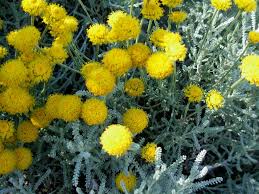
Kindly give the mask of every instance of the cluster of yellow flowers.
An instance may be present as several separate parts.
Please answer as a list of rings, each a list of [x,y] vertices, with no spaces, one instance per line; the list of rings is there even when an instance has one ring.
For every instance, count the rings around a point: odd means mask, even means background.
[[[257,5],[256,0],[234,0],[235,3],[238,8],[242,11],[247,12],[251,12],[256,10]],[[211,2],[212,6],[216,8],[218,10],[226,11],[230,9],[232,5],[232,1],[230,0],[211,0]]]

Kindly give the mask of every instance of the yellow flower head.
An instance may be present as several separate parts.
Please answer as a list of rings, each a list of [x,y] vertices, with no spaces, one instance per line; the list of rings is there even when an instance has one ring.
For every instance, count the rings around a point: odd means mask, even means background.
[[[116,26],[116,24],[120,18],[128,16],[127,15],[125,12],[118,10],[116,11],[115,11],[109,14],[107,22],[109,26],[113,27],[115,24]]]
[[[197,85],[193,84],[191,84],[187,86],[184,89],[184,94],[186,98],[187,98],[189,102],[195,102],[199,103],[202,100],[203,96],[203,92],[202,88]]]
[[[232,1],[230,0],[211,0],[211,4],[215,9],[220,10],[226,11],[231,8],[232,4]]]
[[[259,86],[259,56],[257,55],[248,55],[250,56],[246,56],[242,61],[242,63],[240,67],[242,77],[243,77],[251,84],[256,84],[254,85]]]
[[[148,117],[147,113],[144,110],[136,108],[130,108],[132,109],[128,109],[123,115],[123,125],[129,128],[129,129],[133,134],[137,134],[142,132],[148,125],[149,120]]]
[[[173,22],[177,24],[183,23],[186,19],[187,17],[187,13],[183,11],[175,11],[170,14],[169,15],[169,19]]]
[[[89,125],[96,125],[103,124],[106,119],[108,115],[108,109],[104,101],[98,99],[92,98],[85,101],[82,107],[81,118]]]
[[[187,53],[187,49],[184,44],[178,43],[170,43],[166,46],[165,50],[167,55],[170,59],[170,60],[175,61],[184,61],[186,57]]]
[[[38,108],[33,111],[31,116],[30,119],[33,125],[39,128],[43,128],[47,127],[52,120],[52,119],[46,112],[46,111],[45,107],[40,107],[42,108]]]
[[[128,174],[124,173],[125,172],[121,172],[116,176],[115,180],[116,186],[121,192],[124,192],[123,187],[120,185],[124,184],[125,188],[126,188],[127,192],[131,192],[135,188],[137,179],[135,175],[133,174],[131,173],[133,172],[128,172]]]
[[[78,21],[75,17],[71,16],[66,16],[63,21],[64,29],[65,27],[64,32],[68,33],[66,32],[73,32],[77,31],[78,27]]]
[[[130,96],[136,97],[137,96],[141,96],[143,93],[145,88],[143,80],[142,80],[138,78],[134,78],[130,79],[125,82],[124,89],[126,93]]]
[[[63,45],[60,44],[56,42],[53,42],[52,46],[48,48],[44,48],[44,50],[43,50],[46,55],[47,57],[48,55],[50,62],[51,60],[51,64],[56,64],[65,62],[65,61],[68,57],[67,51],[64,49]]]
[[[19,148],[17,148],[13,151],[15,151],[16,161],[17,161],[16,164],[16,168],[20,170],[26,170],[31,166],[33,158],[31,150],[27,148],[21,147]]]
[[[63,119],[64,121],[71,122],[76,120],[79,119],[81,113],[82,103],[80,97],[79,97],[75,95],[65,95],[63,96],[62,96],[58,103],[57,110],[56,109],[58,116],[59,119]]]
[[[40,39],[40,32],[36,27],[32,26],[27,26],[18,30],[10,32],[7,36],[7,40],[9,44],[19,51],[24,52],[30,52],[35,48],[38,43],[38,42]]]
[[[82,75],[84,79],[88,79],[87,78],[91,72],[92,70],[100,68],[102,66],[101,63],[93,61],[94,62],[85,63],[82,67],[80,71],[81,71],[81,75]]]
[[[122,125],[116,124],[117,125],[112,125],[108,126],[102,134],[100,138],[100,142],[102,146],[102,149],[110,155],[112,156],[116,156],[118,157],[124,155],[131,146],[132,142],[132,135],[128,128]]]
[[[234,0],[235,3],[239,9],[245,12],[251,12],[256,10],[257,5],[256,0]]]
[[[143,5],[141,12],[144,18],[152,20],[159,20],[163,15],[164,10],[160,7],[160,4],[158,0],[144,0]]]
[[[121,76],[127,72],[132,66],[132,61],[130,56],[127,50],[116,48],[114,48],[112,49],[106,53],[105,54],[103,58],[103,62],[105,67],[116,76]]]
[[[64,95],[58,94],[53,94],[49,96],[48,97],[45,107],[45,111],[47,116],[52,119],[56,119],[59,118],[58,111],[57,112],[59,103],[60,102],[63,96]]]
[[[29,91],[23,88],[13,87],[7,89],[2,93],[0,95],[0,107],[2,106],[3,111],[4,111],[10,114],[24,113],[28,113],[31,108],[33,107],[34,103],[34,99],[29,93]]]
[[[249,42],[250,42],[254,44],[255,44],[259,43],[259,31],[252,31],[250,32],[249,32],[248,36]]]
[[[153,143],[147,143],[141,150],[141,157],[146,160],[146,162],[152,163],[155,162],[155,158],[156,154],[157,144]]]
[[[171,8],[174,8],[182,4],[183,2],[183,0],[161,0],[163,5],[165,5]]]
[[[206,99],[206,103],[209,109],[213,109],[217,110],[222,107],[223,107],[224,102],[224,98],[220,92],[216,90],[212,90],[208,92]]]
[[[13,136],[14,134],[15,129],[14,128],[14,123],[10,121],[4,120],[0,120],[0,142],[1,140],[3,141]]]
[[[0,86],[2,83],[2,85],[10,87],[19,86],[23,86],[27,80],[28,71],[22,61],[21,61],[17,59],[13,59],[15,60],[10,60],[5,63],[0,69]]]
[[[0,59],[5,57],[8,53],[8,51],[5,47],[1,46],[0,47]]]
[[[64,19],[67,15],[67,13],[65,9],[61,6],[54,3],[50,3],[47,7],[44,13],[43,19],[44,23],[46,23],[48,25],[52,25],[52,26],[56,24],[56,22],[62,21],[62,19]]]
[[[173,70],[174,70],[173,63],[165,53],[161,52],[157,52],[153,54],[152,54],[147,61],[147,63],[146,68],[148,73],[152,78],[159,79],[163,79],[167,77],[172,74]]]
[[[47,7],[47,2],[44,0],[22,0],[21,5],[22,9],[26,12],[30,14],[32,16],[38,16],[42,15],[45,10]]]
[[[144,67],[147,60],[151,53],[151,52],[150,48],[142,43],[138,43],[128,47],[128,52],[131,57],[133,67]]]
[[[25,143],[29,143],[34,142],[38,139],[39,133],[38,127],[34,126],[30,121],[25,121],[21,123],[20,123],[17,129],[16,136],[17,134],[17,139],[22,142]]]
[[[107,95],[112,92],[115,86],[115,78],[113,74],[107,69],[103,67],[101,67],[91,71],[91,72],[86,80],[86,86],[88,90],[96,96],[103,96]]]
[[[108,42],[107,35],[109,32],[109,28],[104,24],[95,24],[91,26],[89,27],[91,28],[87,29],[87,35],[90,40],[91,41],[93,45],[97,45],[106,44]]]
[[[5,175],[10,173],[14,171],[16,166],[16,155],[14,151],[7,149],[6,149],[0,153],[0,175]]]

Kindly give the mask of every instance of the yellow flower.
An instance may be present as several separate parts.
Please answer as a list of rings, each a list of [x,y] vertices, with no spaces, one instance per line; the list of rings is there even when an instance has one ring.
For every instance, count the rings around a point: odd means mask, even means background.
[[[46,112],[46,111],[45,107],[40,107],[42,108],[37,108],[37,109],[33,111],[31,116],[30,119],[33,125],[40,128],[44,128],[47,127],[52,120],[52,119]]]
[[[3,175],[8,174],[14,171],[16,166],[16,156],[14,151],[7,149],[6,149],[0,153],[0,175]]]
[[[157,52],[153,54],[152,54],[147,61],[147,63],[146,68],[148,73],[152,78],[159,79],[163,79],[167,77],[172,74],[173,70],[174,70],[173,63],[165,53],[161,52]]]
[[[107,39],[107,34],[109,33],[109,29],[106,25],[102,24],[94,24],[88,29],[87,30],[87,35],[90,40],[91,41],[93,45],[97,45],[106,44],[108,40]]]
[[[259,86],[259,56],[257,55],[248,55],[250,56],[246,56],[242,61],[242,63],[240,67],[242,77],[246,79],[251,84],[256,84],[254,85]]]
[[[251,12],[256,10],[257,5],[256,0],[234,0],[235,3],[239,9],[245,12]]]
[[[113,48],[104,55],[103,60],[104,66],[112,73],[116,76],[121,76],[127,72],[132,66],[132,61],[130,56],[127,50],[117,48]]]
[[[14,128],[14,123],[10,121],[4,120],[0,120],[0,142],[1,140],[3,141],[13,136],[14,134],[15,129]]]
[[[10,32],[7,36],[7,40],[9,44],[19,51],[24,52],[30,52],[37,46],[38,42],[40,39],[40,32],[36,27],[32,26],[26,26],[18,30]]]
[[[62,47],[64,46],[56,42],[53,42],[52,46],[48,48],[44,48],[43,51],[44,52],[46,56],[48,56],[51,62],[51,64],[58,64],[58,63],[62,64],[68,57],[67,51]]]
[[[44,0],[22,0],[21,5],[22,9],[26,12],[33,16],[38,16],[42,15],[45,10],[47,7],[47,2]]]
[[[81,75],[82,75],[84,79],[88,79],[87,78],[91,72],[93,70],[101,67],[102,66],[101,63],[93,61],[94,62],[85,63],[82,67],[80,71],[81,71]]]
[[[1,46],[0,47],[0,59],[5,57],[8,53],[8,51],[5,47]]]
[[[175,11],[170,14],[169,15],[169,19],[173,22],[177,24],[183,23],[186,19],[187,17],[187,13],[183,11]]]
[[[79,97],[75,95],[65,95],[63,96],[62,96],[58,103],[57,110],[56,109],[58,116],[59,119],[63,119],[64,121],[71,122],[76,120],[79,119],[81,113],[82,103],[80,97]]]
[[[141,157],[146,160],[146,162],[152,163],[155,162],[155,158],[156,154],[157,144],[153,143],[147,143],[141,150]]]
[[[82,107],[81,118],[89,125],[96,125],[103,124],[106,119],[108,115],[108,109],[104,101],[98,99],[92,98],[85,101]]]
[[[255,44],[259,43],[259,31],[252,31],[250,32],[249,32],[248,36],[249,42],[250,42],[254,44]]]
[[[144,84],[142,80],[138,78],[134,78],[130,79],[125,82],[124,89],[126,93],[130,96],[136,97],[137,96],[141,96],[143,93],[145,88]]]
[[[116,176],[115,180],[116,186],[121,192],[124,192],[123,187],[122,188],[121,184],[124,184],[125,188],[126,188],[127,192],[131,192],[135,188],[137,179],[135,175],[133,174],[131,173],[133,172],[128,172],[128,174],[124,173],[125,172],[121,172]]]
[[[30,121],[24,121],[18,125],[17,132],[16,131],[17,139],[20,141],[24,143],[29,143],[34,142],[38,139],[39,133],[38,127],[34,126]]]
[[[144,0],[143,5],[141,12],[144,18],[152,20],[159,20],[163,15],[164,10],[160,7],[160,4],[158,0]]]
[[[56,119],[59,118],[58,111],[57,112],[59,103],[60,102],[63,96],[64,95],[58,94],[53,94],[49,96],[48,97],[45,107],[45,111],[47,116],[52,119]]]
[[[62,21],[62,19],[64,19],[67,15],[67,13],[65,9],[61,6],[54,3],[50,3],[47,7],[44,13],[43,19],[44,23],[48,25],[53,25],[51,26],[55,25],[56,22]]]
[[[221,94],[221,93],[216,90],[212,90],[208,92],[206,99],[206,103],[209,109],[213,109],[217,110],[222,107],[223,107],[224,99],[224,98]]]
[[[203,96],[203,92],[202,88],[197,85],[193,84],[191,84],[187,86],[184,89],[184,94],[186,98],[187,98],[189,102],[195,102],[199,103],[202,100]]]
[[[144,67],[147,60],[151,53],[151,52],[150,48],[142,43],[138,43],[128,47],[128,52],[131,57],[133,67]]]
[[[182,4],[183,2],[183,0],[161,0],[163,5],[165,5],[171,8],[174,8]]]
[[[17,148],[13,151],[15,151],[16,161],[17,161],[16,164],[16,168],[20,170],[26,170],[31,166],[33,158],[31,150],[27,148],[21,147],[19,148]]]
[[[65,33],[69,32],[73,32],[77,31],[78,27],[78,21],[75,17],[71,16],[66,16],[63,21],[64,29],[65,27],[64,31]]]
[[[144,110],[136,108],[130,108],[132,109],[128,109],[123,115],[123,125],[129,128],[129,129],[133,134],[137,134],[142,132],[148,125],[149,120],[148,117],[147,113]]]
[[[54,41],[55,41],[55,43],[63,46],[64,47],[65,47],[72,42],[73,38],[73,33],[68,32],[66,33],[62,33],[64,34],[57,36],[59,37],[56,37]]]
[[[115,78],[113,74],[110,71],[103,67],[102,67],[92,70],[88,77],[86,81],[86,86],[88,90],[96,96],[103,96],[107,95],[112,92],[115,86]]]
[[[226,11],[231,8],[232,4],[232,1],[230,0],[211,0],[211,4],[215,9],[220,10]]]
[[[26,89],[15,87],[14,87],[6,89],[3,93],[0,94],[0,108],[2,105],[3,111],[4,111],[11,114],[23,113],[27,113],[33,107],[34,103],[34,99],[29,93]]]
[[[186,57],[187,51],[187,49],[184,44],[178,43],[170,43],[165,47],[166,55],[171,59],[169,60],[176,61],[184,61]]]
[[[124,126],[117,124],[116,125],[112,125],[108,126],[102,134],[100,138],[100,142],[102,146],[102,149],[110,155],[112,156],[116,156],[118,157],[124,155],[130,147],[132,143],[132,135],[128,128]]]
[[[119,19],[127,16],[127,14],[125,12],[118,10],[116,11],[115,11],[111,13],[108,15],[108,19],[107,21],[108,25],[112,27],[117,24],[117,23]]]
[[[22,61],[18,60],[19,59],[15,59],[13,60],[8,60],[0,69],[0,86],[2,83],[2,85],[10,87],[17,86],[23,86],[27,80],[28,72],[28,71]]]

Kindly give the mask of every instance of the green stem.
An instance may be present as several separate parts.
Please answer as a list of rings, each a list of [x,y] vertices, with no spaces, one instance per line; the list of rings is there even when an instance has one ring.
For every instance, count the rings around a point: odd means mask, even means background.
[[[167,30],[170,31],[171,29],[171,22],[168,16],[168,22],[167,20],[168,25]],[[169,8],[169,14],[173,13],[172,12],[172,8]]]
[[[31,25],[33,26],[34,25],[35,17],[33,16],[31,16]]]
[[[149,20],[147,31],[146,43],[147,42],[148,42],[151,29],[153,20]]]
[[[133,10],[135,0],[131,0],[130,13],[131,16],[133,12]]]
[[[184,113],[184,117],[183,120],[185,121],[187,115],[188,109],[189,111],[190,102],[188,100],[188,102],[185,109]]]
[[[233,83],[224,95],[225,96],[226,96],[232,92],[240,83],[242,83],[245,78],[241,77],[240,76],[240,80],[239,78],[235,83]]]
[[[91,23],[94,23],[92,19],[91,18],[91,17],[88,12],[86,7],[81,0],[77,0],[83,9]]]
[[[66,65],[62,64],[57,64],[60,66],[67,69],[79,74],[81,74],[80,71],[74,69]]]
[[[144,19],[143,16],[140,22],[140,28],[142,29]],[[139,34],[138,37],[136,39],[135,43],[138,43],[140,36]]]
[[[99,45],[96,45],[95,50],[95,60],[98,60],[98,58],[100,47]]]

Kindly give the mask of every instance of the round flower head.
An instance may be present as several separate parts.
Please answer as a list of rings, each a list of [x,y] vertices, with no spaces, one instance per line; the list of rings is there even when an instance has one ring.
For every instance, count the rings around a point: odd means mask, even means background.
[[[112,156],[116,156],[118,157],[124,155],[131,146],[132,142],[132,135],[128,128],[124,126],[117,124],[116,125],[112,125],[108,126],[102,134],[100,138],[100,142],[102,146],[102,149],[110,155]]]
[[[249,32],[248,36],[249,42],[255,44],[259,43],[259,31],[252,31],[250,32]]]
[[[108,115],[108,109],[104,102],[104,101],[93,98],[92,98],[85,101],[82,107],[81,118],[89,125],[96,125],[103,124],[106,119]]]
[[[51,63],[52,64],[54,65],[60,63],[62,64],[68,57],[67,51],[62,47],[64,46],[56,42],[53,42],[52,46],[48,48],[46,48],[43,50],[46,56],[48,56]]]
[[[113,74],[110,71],[103,67],[102,67],[92,70],[88,77],[86,81],[86,86],[88,90],[96,96],[103,96],[107,95],[112,92],[115,86],[115,78]]]
[[[5,47],[1,46],[0,47],[0,59],[5,57],[8,53],[8,51]]]
[[[3,141],[13,136],[14,134],[15,129],[14,128],[14,123],[10,121],[4,120],[0,120],[0,142],[1,140]]]
[[[125,192],[124,191],[122,186],[123,184],[127,191],[127,192],[131,192],[135,188],[137,179],[135,175],[133,174],[131,173],[133,172],[128,172],[127,174],[123,172],[121,172],[116,176],[115,181],[117,189],[121,191],[121,192]]]
[[[148,73],[152,78],[159,79],[163,79],[171,75],[174,69],[172,61],[169,58],[165,53],[161,52],[157,52],[153,54],[152,54],[147,61],[147,63],[146,68]]]
[[[169,15],[169,19],[173,22],[177,24],[183,23],[186,19],[187,17],[187,13],[183,11],[175,11],[173,12]]]
[[[153,143],[147,143],[141,150],[141,157],[147,161],[145,162],[149,162],[151,163],[155,162],[155,158],[156,154],[157,144]]]
[[[215,9],[219,10],[226,11],[231,8],[232,4],[232,1],[230,0],[211,0],[211,4]]]
[[[171,8],[174,8],[182,4],[183,2],[183,0],[161,0],[163,5],[165,5]]]
[[[130,79],[125,82],[124,89],[126,93],[130,96],[136,97],[137,96],[141,96],[143,93],[145,88],[144,83],[141,79],[137,78],[134,78]]]
[[[78,28],[78,21],[75,17],[71,16],[67,16],[65,17],[63,23],[64,21],[64,26],[66,30],[64,31],[69,32],[76,32]]]
[[[110,27],[112,27],[116,25],[119,19],[127,16],[127,13],[126,13],[122,11],[119,10],[115,11],[109,14],[107,22]]]
[[[100,68],[102,66],[101,63],[97,62],[88,62],[90,63],[85,63],[82,67],[80,71],[81,71],[81,75],[82,75],[84,79],[88,79],[87,78],[91,72],[92,70]]]
[[[179,35],[181,34],[170,32],[169,31],[159,28],[153,32],[150,37],[151,42],[155,45],[155,46],[163,48],[170,43],[180,43],[182,41],[182,37]]]
[[[40,32],[36,27],[32,26],[27,26],[18,30],[10,32],[7,36],[7,40],[9,44],[19,51],[24,52],[30,52],[35,48],[38,43],[38,42],[40,39]]]
[[[250,55],[246,57],[242,60],[242,63],[240,67],[242,77],[246,79],[250,84],[256,84],[254,85],[259,86],[259,56],[257,55]]]
[[[45,10],[47,7],[47,2],[44,0],[22,0],[21,5],[22,9],[26,12],[30,14],[32,16],[38,16],[42,15]]]
[[[65,18],[67,16],[67,12],[66,11],[63,7],[58,5],[54,3],[49,3],[44,13],[43,20],[45,24],[53,26],[54,25],[58,22]]]
[[[20,170],[26,170],[31,166],[33,158],[31,150],[27,148],[21,147],[20,148],[16,148],[15,151],[16,160],[17,160],[16,164],[16,168]]]
[[[57,110],[56,110],[58,113],[58,117],[59,119],[63,119],[64,121],[71,122],[76,120],[79,119],[81,112],[82,103],[80,97],[79,97],[75,95],[65,95],[61,97],[58,103]]]
[[[24,143],[28,143],[35,142],[38,138],[39,134],[38,127],[34,126],[30,121],[25,121],[21,123],[20,123],[17,129],[16,136],[17,134],[17,139],[22,142]]]
[[[94,24],[88,29],[87,30],[87,35],[90,40],[91,41],[93,45],[99,45],[107,43],[108,39],[107,41],[107,34],[109,33],[109,29],[106,25],[102,24]]]
[[[235,3],[239,9],[245,12],[251,12],[256,10],[257,5],[256,0],[234,0]]]
[[[19,86],[23,86],[27,80],[28,72],[27,68],[25,66],[22,61],[18,60],[19,59],[16,59],[12,60],[8,60],[0,69],[0,86],[2,83],[2,85],[10,87]]]
[[[160,4],[158,0],[144,0],[143,5],[141,12],[144,18],[152,20],[159,20],[163,15],[164,10],[160,7]]]
[[[199,103],[202,100],[203,96],[203,92],[202,87],[201,89],[198,85],[192,84],[188,85],[188,86],[184,88],[184,94],[186,98],[187,98],[189,102],[195,102]]]
[[[128,109],[123,115],[123,125],[129,128],[129,129],[133,134],[137,134],[142,132],[148,125],[149,120],[148,117],[147,113],[144,110],[136,108],[130,108],[132,109]]]
[[[60,113],[56,110],[58,110],[58,106],[63,96],[64,95],[58,94],[53,94],[49,96],[48,95],[47,103],[46,101],[45,109],[46,115],[52,119],[54,119],[59,118],[59,114],[57,113]]]
[[[10,114],[24,113],[28,113],[31,108],[33,107],[34,103],[34,99],[29,93],[26,89],[22,88],[14,87],[6,89],[3,93],[0,94],[0,106],[2,106],[3,110],[4,111]]]
[[[222,107],[223,107],[224,99],[224,98],[221,94],[221,93],[216,90],[212,90],[208,92],[206,99],[206,103],[209,109],[213,109],[217,110]]]
[[[132,66],[132,61],[130,56],[127,50],[116,48],[114,48],[112,49],[106,53],[105,54],[103,58],[103,62],[105,67],[116,76],[121,76],[127,72]]]
[[[144,67],[147,60],[151,53],[151,52],[150,48],[142,43],[138,43],[128,47],[128,52],[131,57],[133,67]]]
[[[16,156],[15,152],[11,150],[6,149],[0,153],[0,175],[5,175],[14,171],[16,166]]]
[[[31,116],[30,119],[33,125],[39,128],[43,128],[47,127],[52,120],[52,119],[46,112],[46,111],[45,107],[40,107],[42,108],[39,108],[33,111]]]
[[[175,61],[184,61],[186,57],[187,51],[187,49],[184,44],[178,43],[170,43],[166,46],[165,50],[167,55],[170,59],[170,60]]]

